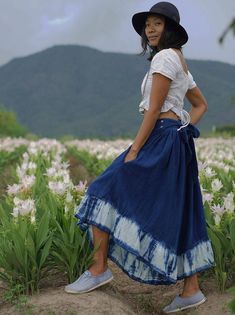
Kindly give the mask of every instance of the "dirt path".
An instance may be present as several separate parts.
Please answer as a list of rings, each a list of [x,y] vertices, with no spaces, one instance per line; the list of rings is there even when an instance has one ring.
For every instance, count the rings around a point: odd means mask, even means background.
[[[109,265],[114,275],[114,280],[108,284],[88,293],[76,295],[68,294],[64,292],[65,281],[59,281],[52,286],[42,289],[40,294],[29,298],[28,303],[28,307],[22,309],[16,312],[16,308],[10,305],[2,305],[0,308],[0,315],[14,315],[18,314],[23,315],[78,315],[137,315],[155,315],[162,314],[161,309],[173,299],[175,295],[181,292],[183,285],[183,280],[174,285],[166,286],[156,286],[144,284],[135,281],[128,277],[122,270],[109,260]],[[230,294],[222,294],[217,290],[215,280],[208,277],[208,274],[202,273],[199,279],[201,289],[207,298],[207,301],[200,306],[193,309],[180,312],[176,314],[189,315],[230,315],[230,313],[224,305],[234,297]]]

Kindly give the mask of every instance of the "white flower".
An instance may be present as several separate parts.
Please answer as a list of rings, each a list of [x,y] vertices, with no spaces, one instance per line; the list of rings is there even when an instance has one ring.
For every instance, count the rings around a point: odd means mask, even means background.
[[[7,191],[9,195],[14,195],[18,193],[21,189],[21,185],[19,184],[15,184],[11,185],[8,185],[7,187]]]
[[[26,152],[23,153],[23,158],[25,162],[29,160],[29,154]]]
[[[23,215],[29,214],[30,212],[35,211],[35,207],[34,200],[30,199],[26,199],[28,200],[23,200],[23,202],[21,204],[21,208],[19,210],[20,214]]]
[[[220,190],[223,186],[222,182],[218,179],[214,179],[211,184],[213,192],[214,191],[215,192]]]
[[[61,165],[62,161],[62,158],[60,154],[58,154],[54,157],[54,161],[53,159],[52,164],[59,165]]]
[[[68,173],[66,173],[65,175],[64,173],[63,180],[65,184],[69,184],[71,180],[70,181],[70,177]]]
[[[22,200],[18,198],[15,197],[14,200],[15,205],[17,206],[13,208],[12,216],[17,217],[19,215],[26,215],[32,212],[34,212],[35,214],[36,210],[34,200],[30,199]]]
[[[22,201],[22,200],[17,197],[14,197],[13,201],[16,206],[20,205]]]
[[[58,170],[62,167],[60,167],[60,163],[58,161],[54,160],[51,162],[51,167],[56,168],[54,169]]]
[[[72,181],[70,179],[70,182],[66,184],[68,189],[73,190],[74,189],[74,185]]]
[[[34,185],[36,178],[34,175],[26,175],[21,179],[22,185],[22,186],[24,189],[28,189],[30,188]]]
[[[225,210],[224,206],[222,206],[218,204],[219,205],[213,205],[211,206],[211,210],[214,215],[216,225],[217,224],[219,224],[222,216],[223,216],[223,215],[225,211]]]
[[[12,214],[14,217],[18,217],[19,213],[19,208],[18,207],[14,207],[13,210]]]
[[[39,150],[35,147],[28,147],[28,151],[30,154],[31,155],[37,155],[38,151]]]
[[[78,185],[76,186],[75,187],[75,188],[77,192],[84,192],[86,190],[87,180],[86,180],[83,182],[80,180]]]
[[[63,181],[59,181],[55,182],[51,181],[48,184],[49,188],[56,194],[63,195],[66,191],[67,186],[66,185]]]
[[[24,162],[21,164],[21,169],[25,171],[27,171],[28,167],[28,163]]]
[[[213,195],[210,193],[204,193],[202,194],[203,198],[203,203],[204,205],[205,201],[211,202],[213,199]]]
[[[216,205],[212,205],[211,208],[212,212],[222,216],[224,212],[225,208],[224,210],[224,205],[222,206],[218,204]]]
[[[205,170],[205,176],[208,177],[208,178],[216,175],[215,171],[213,171],[211,167],[206,167]]]
[[[69,203],[73,201],[73,197],[69,191],[68,190],[66,197],[66,202]]]
[[[227,174],[230,170],[230,165],[225,165],[223,168],[223,169]]]
[[[55,167],[50,167],[52,168],[48,168],[46,172],[46,174],[49,178],[50,177],[56,176],[57,171]]]
[[[207,166],[207,162],[201,162],[199,159],[198,164],[198,168],[199,172],[203,171]]]
[[[220,216],[217,214],[215,214],[214,218],[215,220],[215,224],[218,225],[219,225],[221,220],[221,216]]]
[[[224,200],[224,206],[226,211],[230,213],[233,213],[234,211],[235,206],[234,203],[234,193],[232,192],[230,192],[227,196],[223,198]]]
[[[19,178],[23,177],[26,173],[26,171],[19,166],[17,166],[16,171],[17,174]]]
[[[34,169],[35,170],[37,166],[36,163],[32,162],[29,162],[28,167],[28,169]]]
[[[71,165],[67,162],[63,162],[61,165],[61,167],[64,169],[66,169]]]

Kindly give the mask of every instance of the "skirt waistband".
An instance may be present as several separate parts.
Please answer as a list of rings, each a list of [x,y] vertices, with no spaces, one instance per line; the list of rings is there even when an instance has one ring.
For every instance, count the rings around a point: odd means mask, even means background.
[[[195,138],[197,138],[200,136],[200,132],[198,128],[190,123],[188,125],[184,125],[180,119],[179,120],[171,118],[160,118],[162,119],[157,119],[156,123],[153,129],[153,131],[161,129],[165,129],[171,127],[178,127],[176,132],[192,134],[191,135]]]

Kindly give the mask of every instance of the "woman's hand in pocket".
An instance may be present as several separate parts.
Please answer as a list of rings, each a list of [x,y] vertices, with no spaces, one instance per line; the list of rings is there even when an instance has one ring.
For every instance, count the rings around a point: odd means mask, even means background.
[[[125,157],[124,162],[127,162],[133,160],[137,157],[138,153],[139,152],[137,152],[130,150],[129,151]]]

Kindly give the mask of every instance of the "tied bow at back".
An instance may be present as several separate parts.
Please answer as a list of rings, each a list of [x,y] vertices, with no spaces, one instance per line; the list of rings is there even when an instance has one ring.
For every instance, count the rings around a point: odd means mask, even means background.
[[[198,181],[198,173],[199,175],[195,146],[193,138],[198,138],[200,135],[200,131],[194,125],[190,124],[188,126],[177,131],[185,144],[186,148],[187,164],[188,167],[190,168],[193,179],[194,182]]]

